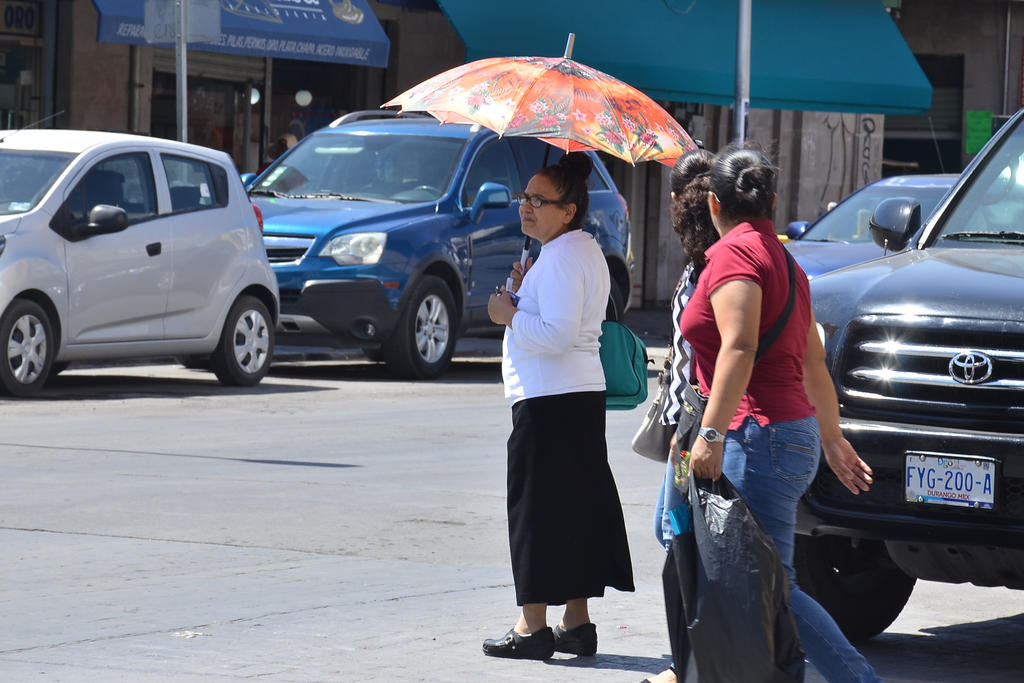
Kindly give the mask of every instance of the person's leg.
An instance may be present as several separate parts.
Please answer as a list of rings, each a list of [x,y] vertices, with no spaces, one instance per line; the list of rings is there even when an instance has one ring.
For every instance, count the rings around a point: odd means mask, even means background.
[[[563,616],[559,625],[562,629],[570,630],[584,624],[590,623],[590,618],[588,608],[588,598],[579,598],[567,600]]]
[[[523,605],[519,619],[514,628],[516,632],[523,635],[532,633],[546,627],[546,613],[547,605],[542,603],[531,603]]]
[[[669,517],[670,511],[686,502],[674,485],[674,472],[671,457],[669,457],[661,488],[659,492],[659,499],[655,509],[654,524],[655,536],[659,542],[666,550],[670,550],[673,533]]]
[[[735,486],[774,541],[789,579],[790,607],[794,615],[802,646],[810,662],[831,683],[850,681],[880,681],[866,660],[849,642],[827,612],[797,585],[792,564],[797,504],[816,473],[819,459],[820,437],[814,417],[762,428],[750,417],[740,429],[728,433],[722,471]]]
[[[662,484],[659,488],[654,511],[653,520],[653,524],[654,534],[656,539],[660,545],[665,546],[666,541],[662,526],[665,506],[666,488],[667,478],[663,478]]]

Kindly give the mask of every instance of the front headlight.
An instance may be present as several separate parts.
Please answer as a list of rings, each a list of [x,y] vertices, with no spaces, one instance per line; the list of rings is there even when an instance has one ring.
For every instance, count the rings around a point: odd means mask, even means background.
[[[321,251],[319,255],[333,258],[340,265],[372,265],[377,263],[381,257],[386,243],[387,234],[382,232],[375,232],[371,233],[353,233],[340,235],[329,241]]]

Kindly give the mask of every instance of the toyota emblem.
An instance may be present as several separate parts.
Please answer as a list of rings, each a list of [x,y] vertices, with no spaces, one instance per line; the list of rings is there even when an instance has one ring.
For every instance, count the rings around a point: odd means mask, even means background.
[[[971,385],[983,382],[991,376],[993,368],[992,358],[981,352],[972,350],[959,353],[953,357],[949,363],[948,370],[951,377],[959,383]]]

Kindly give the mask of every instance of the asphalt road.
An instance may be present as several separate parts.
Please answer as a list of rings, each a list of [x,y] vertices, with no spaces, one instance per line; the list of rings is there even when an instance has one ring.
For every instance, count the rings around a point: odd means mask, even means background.
[[[641,412],[610,413],[607,435],[629,534],[638,591],[632,594],[612,592],[591,606],[601,639],[597,658],[557,657],[546,663],[496,660],[481,656],[480,641],[504,633],[516,617],[504,517],[504,446],[510,415],[502,397],[494,341],[465,347],[449,375],[435,383],[390,381],[379,366],[353,360],[280,364],[259,388],[227,390],[206,374],[165,365],[71,369],[53,382],[39,401],[0,400],[0,681],[211,681],[255,678],[274,681],[636,681],[668,664],[660,581],[663,554],[652,538],[650,516],[662,469],[630,452],[627,444]],[[887,681],[1020,681],[1024,674],[1024,592],[921,582],[904,612],[887,632],[861,647]]]

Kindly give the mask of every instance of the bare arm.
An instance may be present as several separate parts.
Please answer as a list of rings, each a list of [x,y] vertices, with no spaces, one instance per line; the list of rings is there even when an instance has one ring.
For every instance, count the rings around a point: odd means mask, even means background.
[[[816,329],[816,323],[812,312],[804,364],[804,379],[805,389],[811,404],[815,407],[822,438],[822,447],[827,463],[843,485],[855,495],[868,490],[872,481],[872,470],[859,456],[840,430],[838,402],[834,386],[825,363],[825,352]]]
[[[732,280],[719,287],[709,296],[721,340],[721,344],[715,366],[713,384],[701,426],[710,426],[725,434],[743,395],[747,389],[754,365],[758,342],[762,292],[760,286],[750,280]],[[718,479],[721,474],[723,443],[711,444],[699,437],[691,451],[693,472],[697,477]]]

